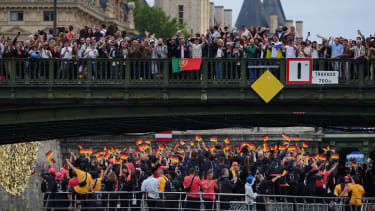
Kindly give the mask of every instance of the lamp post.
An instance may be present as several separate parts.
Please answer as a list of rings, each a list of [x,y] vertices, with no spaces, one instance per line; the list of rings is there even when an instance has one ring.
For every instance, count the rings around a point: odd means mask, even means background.
[[[56,37],[57,33],[57,28],[56,30],[57,26],[57,0],[53,0],[53,32]]]

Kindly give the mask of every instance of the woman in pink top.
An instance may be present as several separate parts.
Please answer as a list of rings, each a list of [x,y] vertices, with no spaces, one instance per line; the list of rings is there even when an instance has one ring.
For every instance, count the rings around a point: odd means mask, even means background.
[[[190,187],[190,190],[188,191],[187,192],[187,211],[194,210],[199,210],[200,208],[200,196],[199,192],[200,192],[201,181],[199,177],[197,176],[195,176],[195,169],[193,168],[192,167],[189,171],[189,176],[186,176],[184,179],[184,185],[185,189]],[[199,193],[197,194],[190,194],[192,193]]]
[[[217,180],[212,180],[213,176],[213,173],[210,169],[207,173],[206,178],[207,179],[203,181],[202,185],[203,193],[205,193],[205,195],[203,196],[205,203],[204,201],[205,209],[208,210],[212,210],[214,207],[214,203],[215,197],[214,192],[215,194],[215,189],[218,189]],[[212,193],[212,195],[210,194],[207,193]],[[209,195],[206,195],[207,194]]]

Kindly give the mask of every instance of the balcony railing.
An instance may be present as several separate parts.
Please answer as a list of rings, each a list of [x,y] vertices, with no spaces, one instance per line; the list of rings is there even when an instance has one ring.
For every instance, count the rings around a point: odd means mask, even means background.
[[[202,86],[209,85],[223,85],[237,87],[245,87],[251,84],[261,76],[266,70],[270,70],[285,86],[294,86],[286,84],[286,59],[204,59],[200,70],[194,71],[186,71],[178,73],[173,73],[170,59],[159,60],[143,59],[87,59],[75,60],[53,59],[0,59],[0,86],[17,86],[24,85],[55,86],[67,85],[82,86],[89,86],[93,85],[98,86],[116,86],[149,85],[153,86],[182,85],[198,85]],[[340,71],[339,86],[352,86],[359,87],[372,85],[374,77],[374,68],[371,62],[359,64],[355,60],[349,59],[341,59],[337,60],[327,59],[313,59],[313,71]]]
[[[303,196],[271,195],[257,195],[255,200],[246,202],[245,198],[248,197],[244,194],[213,193],[215,194],[196,193],[197,200],[191,200],[186,196],[186,192],[176,192],[162,193],[156,194],[160,197],[156,199],[148,197],[148,193],[136,192],[98,192],[94,194],[88,193],[84,200],[78,199],[76,195],[66,192],[59,192],[57,193],[46,193],[44,204],[44,209],[49,209],[54,208],[55,210],[71,208],[69,209],[76,209],[82,204],[81,210],[104,209],[116,209],[155,210],[159,209],[168,210],[184,210],[188,208],[190,210],[210,210],[214,211],[223,210],[242,210],[253,211],[257,210],[276,211],[280,210],[297,211],[309,210],[314,211],[320,210],[324,211],[335,210],[351,210],[349,198],[345,197],[325,197]],[[375,198],[356,198],[356,203],[361,204],[357,206],[357,210],[372,210],[375,205]],[[213,200],[207,200],[206,195],[215,196]]]

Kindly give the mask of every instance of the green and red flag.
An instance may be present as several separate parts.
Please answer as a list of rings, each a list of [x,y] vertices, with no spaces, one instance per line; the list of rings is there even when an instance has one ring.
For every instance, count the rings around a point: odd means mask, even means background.
[[[202,58],[174,58],[176,59],[172,59],[172,63],[173,73],[176,73],[184,71],[195,70],[200,70],[201,65],[202,61]]]

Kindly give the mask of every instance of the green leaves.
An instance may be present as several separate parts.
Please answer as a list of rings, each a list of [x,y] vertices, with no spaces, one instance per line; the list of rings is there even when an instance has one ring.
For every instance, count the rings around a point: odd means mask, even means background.
[[[135,25],[136,29],[140,34],[142,36],[146,35],[143,33],[147,30],[151,34],[155,33],[155,38],[162,38],[165,40],[175,35],[178,30],[184,30],[184,25],[179,24],[178,19],[167,16],[165,12],[160,9],[156,8],[149,7],[148,5],[141,5],[138,0],[136,1],[135,18]]]

